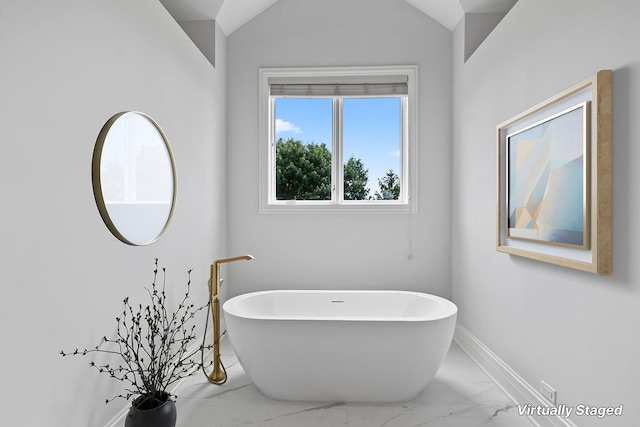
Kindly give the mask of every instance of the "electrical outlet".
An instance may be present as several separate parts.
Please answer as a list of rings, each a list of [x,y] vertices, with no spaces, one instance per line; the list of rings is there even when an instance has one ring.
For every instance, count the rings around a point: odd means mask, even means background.
[[[541,379],[540,386],[540,391],[544,397],[548,400],[554,405],[556,405],[556,390],[542,380]]]

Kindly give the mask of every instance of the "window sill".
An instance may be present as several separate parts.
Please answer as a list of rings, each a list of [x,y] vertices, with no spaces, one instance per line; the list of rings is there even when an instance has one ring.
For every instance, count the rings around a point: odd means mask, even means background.
[[[417,207],[415,203],[389,202],[382,201],[370,202],[346,202],[342,203],[326,202],[284,201],[267,204],[262,204],[260,208],[260,213],[268,214],[281,213],[303,214],[306,213],[417,213]]]

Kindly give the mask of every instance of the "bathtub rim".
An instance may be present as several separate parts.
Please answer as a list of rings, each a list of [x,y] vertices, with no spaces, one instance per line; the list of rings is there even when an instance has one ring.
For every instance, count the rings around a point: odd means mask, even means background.
[[[414,291],[392,290],[332,289],[276,289],[272,290],[256,291],[234,296],[223,303],[223,313],[240,318],[268,321],[313,321],[362,322],[432,322],[447,319],[453,316],[457,316],[458,309],[456,304],[445,298],[436,295]],[[423,316],[355,316],[351,317],[329,316],[303,316],[297,315],[293,316],[275,315],[252,315],[238,309],[237,305],[244,300],[250,298],[268,294],[284,294],[282,293],[303,294],[318,293],[323,294],[356,294],[360,293],[375,294],[400,294],[435,301],[445,306],[443,312],[436,316],[430,314]]]

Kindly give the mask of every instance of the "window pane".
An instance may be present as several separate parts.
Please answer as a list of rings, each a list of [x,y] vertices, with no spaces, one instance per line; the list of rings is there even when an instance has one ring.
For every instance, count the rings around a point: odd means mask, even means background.
[[[344,169],[344,200],[398,200],[400,191],[401,142],[401,97],[386,97],[384,98],[347,98],[343,100],[343,145]]]
[[[276,148],[276,200],[331,200],[332,196],[331,170],[332,158],[332,99],[294,98],[275,98],[275,134]]]

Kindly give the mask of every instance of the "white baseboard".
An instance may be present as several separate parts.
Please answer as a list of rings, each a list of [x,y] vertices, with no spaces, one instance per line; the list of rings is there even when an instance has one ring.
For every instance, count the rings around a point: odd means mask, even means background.
[[[536,388],[529,384],[465,328],[457,323],[454,335],[454,340],[469,356],[505,393],[516,405],[524,405],[529,404],[535,407],[550,407],[549,403]],[[547,416],[535,414],[527,417],[538,427],[577,427],[573,422],[561,416]]]

